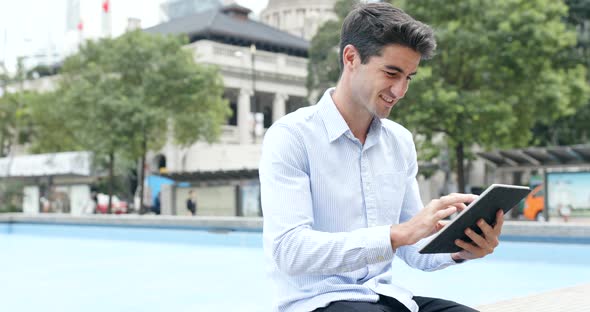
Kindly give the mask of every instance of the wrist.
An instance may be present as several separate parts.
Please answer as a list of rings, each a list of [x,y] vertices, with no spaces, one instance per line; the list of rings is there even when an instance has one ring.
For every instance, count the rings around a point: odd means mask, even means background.
[[[411,244],[410,241],[409,236],[407,232],[401,224],[396,224],[398,225],[391,225],[390,230],[390,240],[393,251],[400,247]]]

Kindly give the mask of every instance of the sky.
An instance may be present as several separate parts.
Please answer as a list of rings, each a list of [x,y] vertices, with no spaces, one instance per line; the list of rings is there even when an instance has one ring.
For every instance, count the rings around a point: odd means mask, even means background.
[[[31,67],[38,63],[52,63],[60,59],[79,39],[77,31],[66,32],[66,12],[67,0],[0,0],[0,63],[4,62],[8,70],[12,72],[16,69],[16,57],[25,56],[25,66]],[[145,28],[159,23],[162,18],[159,5],[166,0],[110,0],[112,19],[112,34],[116,36],[123,32],[127,24],[127,18],[132,17],[141,19],[141,26]],[[85,36],[90,37],[101,32],[101,5],[103,0],[80,0],[82,15],[87,17],[83,20]],[[250,8],[256,16],[266,7],[268,0],[235,0],[237,4]]]

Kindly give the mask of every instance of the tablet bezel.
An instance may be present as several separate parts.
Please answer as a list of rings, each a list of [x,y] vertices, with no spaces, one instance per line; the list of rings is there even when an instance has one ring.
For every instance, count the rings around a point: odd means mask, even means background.
[[[454,218],[439,231],[431,236],[428,241],[419,251],[419,253],[450,253],[459,251],[462,249],[456,245],[456,250],[452,251],[431,251],[423,252],[434,242],[446,231],[452,227],[459,220],[473,207],[484,198],[487,194],[492,192],[495,188],[506,188],[516,190],[528,191],[523,193],[521,199],[514,204],[516,205],[529,194],[531,190],[529,187],[523,186],[500,184],[492,184],[475,200],[468,205],[466,209],[464,209]],[[514,207],[512,206],[510,207],[500,207],[506,212]],[[474,224],[466,225],[465,229],[472,228]]]

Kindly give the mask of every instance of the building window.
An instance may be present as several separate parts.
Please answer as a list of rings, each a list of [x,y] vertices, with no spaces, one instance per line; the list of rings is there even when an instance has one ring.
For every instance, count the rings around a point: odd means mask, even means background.
[[[237,113],[238,115],[237,108],[237,102],[233,100],[231,101],[230,102],[231,116],[228,118],[227,123],[229,125],[233,126],[237,126]]]
[[[167,169],[167,163],[166,156],[162,154],[159,154],[154,157],[154,162],[153,160],[155,171],[159,173],[166,173]]]

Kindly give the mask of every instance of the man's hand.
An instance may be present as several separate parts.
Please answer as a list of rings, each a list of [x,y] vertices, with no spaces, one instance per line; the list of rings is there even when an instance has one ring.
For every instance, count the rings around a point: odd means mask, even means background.
[[[420,212],[407,222],[400,224],[391,226],[390,231],[391,244],[393,249],[406,245],[411,245],[417,242],[421,239],[431,235],[440,230],[445,225],[440,221],[453,214],[466,208],[465,204],[477,199],[478,195],[453,193],[434,200],[424,207]]]
[[[451,256],[455,261],[482,258],[489,254],[493,253],[494,249],[499,245],[499,238],[504,219],[504,215],[503,210],[500,209],[496,215],[496,223],[494,227],[491,226],[482,219],[477,222],[477,224],[482,231],[482,236],[476,233],[470,229],[466,229],[465,233],[472,240],[471,244],[461,240],[456,240],[455,244],[463,249],[462,251],[452,254]]]

